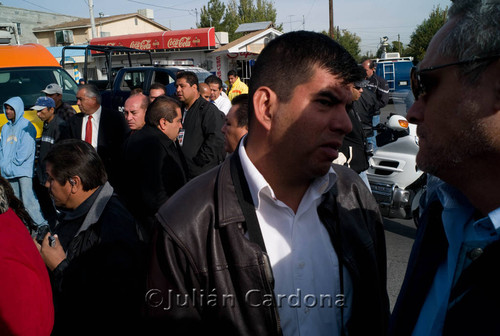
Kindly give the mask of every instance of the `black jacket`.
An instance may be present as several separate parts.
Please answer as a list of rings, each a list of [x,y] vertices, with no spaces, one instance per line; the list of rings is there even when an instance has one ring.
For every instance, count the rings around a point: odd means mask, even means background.
[[[188,170],[188,179],[193,178],[221,163],[224,159],[225,155],[224,146],[224,137],[221,131],[224,121],[224,114],[213,104],[207,101],[200,96],[187,112],[183,122],[183,128],[185,132],[182,147],[182,151],[186,159]]]
[[[177,145],[158,129],[152,126],[146,125],[142,129],[131,134],[126,141],[124,148],[123,160],[125,169],[121,175],[121,194],[127,207],[139,222],[144,226],[148,233],[151,233],[151,228],[154,221],[154,217],[161,205],[181,187],[186,183],[185,161]]]
[[[464,270],[451,289],[442,335],[500,335],[500,323],[498,319],[500,315],[500,272],[498,272],[498,265],[500,258],[500,241],[495,241],[482,250],[470,243],[466,248],[467,262],[471,264]],[[416,239],[410,257],[404,281],[391,317],[390,336],[411,335],[438,268],[446,256],[448,249],[448,241],[443,227],[442,216],[443,208],[439,201],[433,201],[424,212],[420,221]]]
[[[365,137],[369,137],[373,136],[373,118],[378,112],[378,102],[376,97],[374,93],[367,89],[364,89],[359,99],[353,102],[352,107],[360,117],[364,132],[365,132]]]
[[[340,150],[346,158],[346,163],[344,164],[358,173],[362,172],[368,169],[369,165],[368,160],[368,156],[366,150],[366,139],[361,121],[359,116],[353,109],[348,107],[348,114],[352,124],[352,131],[345,136]]]
[[[281,335],[281,330],[276,306],[261,304],[265,298],[274,297],[270,266],[261,248],[245,237],[246,223],[236,192],[245,188],[246,182],[238,156],[235,152],[220,166],[190,182],[176,193],[158,212],[157,217],[161,226],[154,239],[152,249],[153,254],[148,275],[147,311],[151,320],[149,324],[153,330],[150,334],[193,335],[200,333],[222,335]],[[345,323],[349,335],[385,335],[389,314],[389,304],[386,289],[386,256],[384,232],[378,206],[359,176],[349,169],[341,166],[335,166],[339,181],[318,208],[318,214],[331,236],[334,247],[341,261],[349,271],[353,286],[353,299],[351,319]],[[246,297],[249,292],[262,294],[257,298],[256,307],[252,307]],[[208,303],[209,294],[217,295],[217,305]],[[168,299],[180,297],[180,305]],[[231,294],[235,301],[223,301]],[[182,302],[187,302],[186,307],[181,307]],[[339,221],[335,220],[337,210]]]
[[[123,334],[137,330],[141,320],[141,303],[143,299],[145,275],[145,251],[135,220],[114,195],[112,187],[107,183],[72,212],[62,212],[60,221],[54,231],[59,237],[68,257],[50,273],[53,290],[55,313],[55,322],[53,335],[100,335]]]
[[[39,151],[38,160],[36,166],[36,172],[39,182],[44,186],[46,179],[46,171],[45,164],[44,160],[47,154],[54,144],[60,140],[61,136],[65,131],[66,125],[65,121],[58,116],[56,114],[53,119],[50,123],[44,122]]]
[[[121,155],[123,143],[126,136],[130,130],[124,118],[123,113],[102,107],[102,110],[99,124],[97,152],[104,164],[108,177],[109,182],[114,186],[118,181],[118,171],[121,167]],[[67,123],[67,129],[62,138],[81,139],[82,125],[85,114],[78,113],[70,117]]]
[[[389,101],[389,86],[386,80],[375,73],[369,78],[367,78],[368,82],[369,82],[367,88],[376,95],[378,103],[377,114],[381,114],[380,113],[379,109],[387,105]]]

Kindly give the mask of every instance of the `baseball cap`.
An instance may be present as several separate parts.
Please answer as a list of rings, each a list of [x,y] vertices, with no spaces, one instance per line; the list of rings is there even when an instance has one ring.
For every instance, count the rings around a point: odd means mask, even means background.
[[[40,91],[43,92],[47,94],[62,94],[62,88],[57,84],[53,83],[48,85],[47,86],[44,90]]]
[[[357,88],[363,88],[367,87],[368,82],[369,84],[368,80],[364,79],[359,81],[358,81],[354,83],[354,87]]]
[[[36,111],[42,110],[47,107],[50,108],[50,107],[54,108],[55,107],[55,103],[53,99],[49,97],[39,97],[36,102],[35,104],[36,105],[31,108],[34,110],[38,110]]]

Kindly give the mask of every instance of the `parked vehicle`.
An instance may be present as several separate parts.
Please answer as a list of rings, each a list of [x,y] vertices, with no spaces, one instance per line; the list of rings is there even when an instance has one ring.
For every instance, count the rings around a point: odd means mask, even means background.
[[[419,148],[416,133],[416,125],[408,123],[405,117],[398,115],[391,115],[386,124],[379,124],[376,128],[379,133],[376,138],[378,148],[370,159],[370,165],[367,174],[373,194],[379,205],[382,215],[391,218],[418,219],[419,201],[426,188],[426,174],[416,166],[416,156]]]
[[[35,103],[37,98],[45,94],[40,92],[50,83],[57,83],[63,88],[63,101],[75,106],[78,111],[76,104],[76,95],[78,87],[75,81],[61,66],[50,52],[44,47],[38,44],[25,44],[23,45],[4,45],[0,46],[0,102],[2,103],[14,96],[19,96],[23,101],[26,110],[24,116],[34,124],[37,130],[37,137],[41,136],[43,125],[42,121],[38,118],[35,111],[30,109]],[[0,112],[0,127],[8,122],[4,114]]]
[[[374,59],[377,65],[376,70],[376,74],[386,80],[389,86],[389,96],[392,101],[398,100],[403,101],[410,92],[410,73],[413,66],[413,57],[401,57],[399,53],[383,53],[381,58]]]
[[[86,49],[86,58],[83,71],[86,81],[97,86],[101,92],[102,98],[102,106],[123,111],[125,100],[129,97],[132,90],[138,88],[142,89],[143,93],[148,95],[150,88],[153,83],[160,83],[166,85],[175,81],[176,73],[181,70],[188,70],[196,73],[198,77],[199,82],[203,82],[211,73],[204,69],[199,67],[183,65],[164,65],[169,63],[160,63],[153,64],[153,60],[149,51],[142,50],[124,47],[87,45],[89,46],[70,46],[63,48],[63,55],[62,59],[64,60],[65,50],[70,49]],[[100,71],[108,75],[106,79],[98,78],[96,68],[91,71],[88,67],[88,58],[91,54],[94,57],[103,57],[105,60],[105,71]],[[126,66],[118,67],[114,64],[113,58],[120,57],[122,64],[126,62]],[[133,60],[141,65],[133,64]]]

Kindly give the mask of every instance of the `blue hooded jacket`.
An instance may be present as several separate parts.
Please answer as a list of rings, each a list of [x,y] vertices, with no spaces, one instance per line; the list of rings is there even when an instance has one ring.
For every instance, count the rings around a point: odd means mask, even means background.
[[[9,120],[1,129],[0,138],[0,168],[2,176],[8,179],[20,177],[33,177],[33,171],[36,145],[35,141],[36,135],[36,130],[33,124],[23,117],[24,113],[24,103],[20,97],[12,97],[2,105],[4,115],[6,113],[5,104],[11,106],[15,112],[15,116],[14,121]]]

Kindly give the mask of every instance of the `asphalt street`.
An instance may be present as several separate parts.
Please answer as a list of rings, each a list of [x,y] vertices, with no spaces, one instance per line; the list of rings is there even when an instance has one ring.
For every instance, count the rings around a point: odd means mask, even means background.
[[[388,282],[387,286],[392,310],[400,290],[406,269],[408,260],[416,233],[416,227],[412,219],[408,220],[389,218],[384,218],[384,222],[386,237],[388,276]],[[403,101],[389,104],[381,110],[381,122],[385,122],[390,114],[393,113],[406,116],[406,106]]]
[[[391,312],[400,290],[406,269],[408,260],[416,233],[416,228],[412,220],[397,219],[391,218],[384,218],[385,235],[386,239],[387,261],[387,286],[391,307]]]

